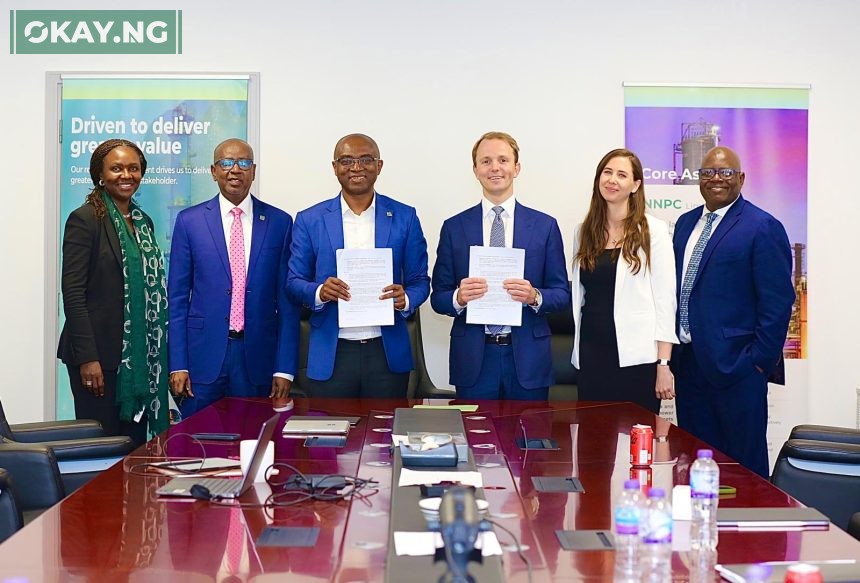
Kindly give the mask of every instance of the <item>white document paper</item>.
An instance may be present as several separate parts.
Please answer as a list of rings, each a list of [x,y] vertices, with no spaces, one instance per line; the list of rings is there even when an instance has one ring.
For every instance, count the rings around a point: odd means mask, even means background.
[[[503,287],[503,280],[511,278],[524,278],[524,250],[515,248],[472,246],[470,250],[469,269],[469,277],[481,277],[487,279],[488,291],[483,297],[468,303],[466,318],[467,323],[474,324],[520,326],[522,317],[522,304],[513,299]]]
[[[413,470],[402,467],[398,486],[431,485],[439,484],[444,481],[453,482],[465,486],[472,486],[476,488],[482,488],[482,475],[476,471],[425,471]]]
[[[393,283],[393,269],[392,250],[388,248],[375,248],[373,249],[340,249],[336,250],[337,277],[349,285],[350,301],[338,301],[338,324],[340,328],[394,325],[394,299],[380,300],[383,288]]]
[[[444,546],[441,533],[428,531],[418,532],[394,531],[394,537],[395,551],[398,556],[427,556],[435,554],[436,549]],[[478,536],[475,547],[481,549],[482,557],[502,555],[502,549],[495,532],[481,532]]]

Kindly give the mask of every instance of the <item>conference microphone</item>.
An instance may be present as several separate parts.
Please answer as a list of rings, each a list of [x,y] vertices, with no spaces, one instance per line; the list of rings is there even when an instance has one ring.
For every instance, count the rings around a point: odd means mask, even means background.
[[[440,583],[474,583],[474,578],[468,574],[468,563],[475,548],[475,543],[481,528],[481,524],[476,503],[474,489],[460,486],[451,486],[442,497],[439,510],[440,522],[440,530],[444,545],[445,557],[449,571],[440,578]]]

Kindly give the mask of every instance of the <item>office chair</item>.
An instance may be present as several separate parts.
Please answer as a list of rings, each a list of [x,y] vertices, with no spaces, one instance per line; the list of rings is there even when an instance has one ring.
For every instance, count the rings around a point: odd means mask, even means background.
[[[8,538],[23,526],[23,516],[15,498],[14,489],[12,482],[11,476],[7,470],[0,468],[0,543]]]
[[[93,420],[66,420],[25,423],[9,425],[0,402],[0,452],[30,451],[33,456],[38,449],[40,455],[45,455],[42,446],[50,449],[54,464],[58,469],[63,487],[63,496],[72,492],[136,448],[133,442],[128,436],[105,436],[100,423]],[[0,466],[9,470],[18,484],[26,484],[28,491],[33,483],[28,479],[23,479],[13,467],[0,461]],[[27,450],[24,446],[32,446],[37,449]]]
[[[563,400],[568,401],[574,401],[578,399],[577,379],[578,371],[571,363],[571,358],[574,339],[574,323],[572,311],[569,306],[566,310],[549,313],[547,317],[552,334],[551,341],[552,365],[555,382],[549,389],[549,401]]]
[[[772,483],[806,505],[814,507],[829,517],[833,524],[847,530],[852,515],[860,508],[860,431],[852,429],[813,425],[801,425],[794,428],[780,452],[776,461],[771,479]]]
[[[855,512],[851,517],[848,525],[847,532],[860,542],[860,512]]]

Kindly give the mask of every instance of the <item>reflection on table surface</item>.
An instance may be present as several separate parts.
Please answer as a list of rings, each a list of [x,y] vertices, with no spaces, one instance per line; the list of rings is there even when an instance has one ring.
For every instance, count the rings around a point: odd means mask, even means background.
[[[239,457],[239,442],[199,444],[184,434],[199,432],[235,432],[250,440],[272,413],[268,400],[225,399],[170,428],[34,521],[0,547],[0,574],[36,581],[82,579],[104,581],[283,581],[286,573],[291,581],[384,581],[391,494],[391,456],[388,446],[394,409],[422,401],[311,399],[295,399],[295,409],[281,414],[281,423],[293,415],[359,416],[343,448],[305,447],[302,439],[284,438],[278,430],[275,439],[275,461],[311,474],[343,474],[378,481],[374,494],[347,502],[308,501],[275,509],[262,507],[272,490],[260,483],[241,499],[242,508],[195,501],[158,499],[154,491],[169,478],[141,474],[140,464],[172,457]],[[555,530],[612,529],[612,508],[625,480],[632,476],[666,488],[688,483],[688,471],[697,449],[707,445],[674,426],[660,424],[669,441],[657,445],[653,467],[635,471],[629,464],[629,428],[636,423],[655,425],[654,415],[628,403],[588,403],[480,402],[479,412],[463,414],[464,425],[478,469],[482,472],[491,517],[517,536],[533,566],[534,581],[611,581],[615,562],[610,551],[571,552],[560,550]],[[672,567],[676,579],[717,580],[712,563],[738,563],[780,560],[860,559],[860,544],[833,526],[829,531],[721,533],[716,557],[698,556],[687,550],[673,552]],[[737,495],[719,501],[724,506],[795,506],[798,502],[718,452],[722,483],[737,487]],[[284,548],[256,546],[255,541],[267,526],[317,527],[320,534],[314,547]],[[531,479],[536,476],[577,476],[585,489],[583,494],[537,492]],[[496,529],[505,550],[504,567],[507,581],[526,581],[526,568],[516,553],[510,535]],[[555,440],[557,450],[521,450],[515,440],[520,437]]]

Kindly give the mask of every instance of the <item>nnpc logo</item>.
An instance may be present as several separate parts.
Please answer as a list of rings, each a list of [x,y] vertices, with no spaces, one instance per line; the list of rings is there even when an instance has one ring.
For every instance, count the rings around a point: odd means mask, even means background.
[[[182,11],[158,10],[10,10],[10,53],[17,54],[181,54],[181,39]]]

